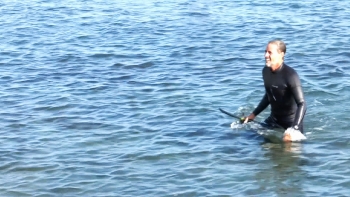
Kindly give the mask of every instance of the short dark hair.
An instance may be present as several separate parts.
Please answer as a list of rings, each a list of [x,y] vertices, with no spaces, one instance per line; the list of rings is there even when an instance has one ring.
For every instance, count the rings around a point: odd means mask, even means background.
[[[282,52],[286,53],[286,48],[287,50],[286,45],[282,40],[278,40],[278,39],[276,40],[272,40],[267,43],[269,44],[273,44],[277,45],[278,49]]]

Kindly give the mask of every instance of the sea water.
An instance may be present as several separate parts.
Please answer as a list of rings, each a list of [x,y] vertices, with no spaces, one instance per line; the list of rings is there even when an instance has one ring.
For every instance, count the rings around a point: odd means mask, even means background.
[[[282,1],[177,0],[161,1],[157,0],[135,1],[32,0],[24,1],[5,0],[0,2],[0,62],[1,66],[0,79],[0,160],[0,196],[223,196],[348,196],[350,192],[349,112],[350,108],[350,39],[349,35],[350,1],[304,1],[300,2]],[[305,135],[309,139],[302,143],[287,144],[266,142],[255,132],[251,132],[252,123],[235,129],[229,128],[234,119],[218,111],[218,107],[239,115],[249,114],[256,106],[264,93],[261,71],[264,65],[264,52],[267,42],[273,39],[283,39],[287,44],[286,63],[297,71],[301,79],[307,104],[307,113],[304,120]],[[262,122],[269,114],[268,108],[255,119]]]

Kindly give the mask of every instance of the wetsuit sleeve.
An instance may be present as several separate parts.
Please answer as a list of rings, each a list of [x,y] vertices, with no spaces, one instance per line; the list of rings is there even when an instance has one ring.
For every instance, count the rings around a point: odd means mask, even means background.
[[[268,98],[267,94],[265,92],[265,94],[260,102],[253,112],[254,115],[256,116],[261,113],[265,108],[266,110],[266,107],[270,104]]]
[[[299,126],[303,119],[306,112],[306,101],[305,103],[303,92],[301,86],[295,86],[297,87],[292,87],[292,93],[297,104],[297,108],[298,106],[296,113],[293,125],[293,127],[296,126],[300,127]]]
[[[291,88],[292,94],[294,98],[297,105],[297,109],[293,124],[293,127],[296,126],[300,127],[299,126],[303,119],[306,112],[306,104],[303,93],[299,76],[298,77],[297,73],[293,73],[291,76],[289,83],[289,84]]]

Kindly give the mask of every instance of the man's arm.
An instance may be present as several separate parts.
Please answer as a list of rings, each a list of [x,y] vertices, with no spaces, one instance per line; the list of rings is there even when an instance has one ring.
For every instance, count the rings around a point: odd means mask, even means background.
[[[264,109],[266,109],[269,104],[270,104],[268,98],[267,94],[265,92],[265,94],[260,102],[253,112],[247,117],[246,118],[244,122],[245,123],[246,123],[250,120],[254,120],[257,115],[261,113]]]
[[[301,86],[297,86],[292,88],[292,93],[297,104],[297,108],[298,106],[294,120],[293,127],[294,128],[298,129],[300,124],[302,121],[306,112],[306,104],[303,93],[302,88]]]
[[[292,127],[296,129],[298,129],[300,124],[302,121],[306,112],[306,103],[305,101],[300,79],[297,73],[294,71],[290,76],[288,79],[289,79],[289,83],[291,90],[292,94],[294,98],[298,108],[297,109]]]
[[[265,92],[265,94],[259,104],[255,109],[253,112],[254,115],[256,116],[261,113],[264,109],[266,109],[269,104],[270,104],[268,98],[267,94]]]
[[[306,104],[303,93],[299,77],[296,72],[288,79],[292,79],[288,82],[290,82],[291,91],[297,105],[297,109],[292,127],[287,129],[284,134],[283,139],[283,141],[296,141],[305,140],[306,138],[299,130],[299,126],[301,123],[303,119],[306,112]]]

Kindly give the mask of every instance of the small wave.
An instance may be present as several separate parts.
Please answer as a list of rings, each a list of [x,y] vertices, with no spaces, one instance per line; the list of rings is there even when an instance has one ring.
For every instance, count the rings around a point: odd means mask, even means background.
[[[152,62],[143,62],[145,63],[135,64],[129,64],[129,65],[121,63],[117,63],[112,66],[114,67],[120,67],[126,69],[144,69],[152,67],[155,64]]]
[[[103,58],[112,57],[116,55],[112,53],[111,53],[97,53],[92,55],[89,57],[94,58]]]
[[[117,77],[113,77],[109,79],[109,80],[113,82],[114,81],[124,81],[131,80],[133,77],[133,75],[131,75],[125,74]]]
[[[116,63],[111,66],[113,67],[124,67],[125,65],[121,63]]]
[[[295,9],[300,9],[301,7],[301,5],[296,3],[291,4],[289,7]]]
[[[343,76],[345,74],[344,71],[340,68],[336,68],[328,72],[330,76],[337,77]]]
[[[209,13],[195,12],[187,12],[186,14],[190,16],[210,16],[210,14]]]
[[[342,52],[337,55],[341,56],[350,57],[350,52]],[[346,62],[348,62],[347,60]]]

